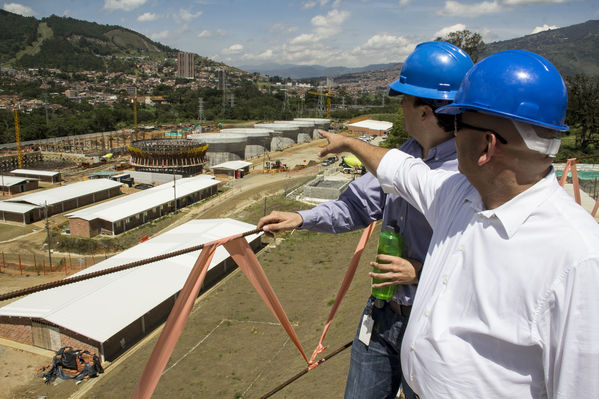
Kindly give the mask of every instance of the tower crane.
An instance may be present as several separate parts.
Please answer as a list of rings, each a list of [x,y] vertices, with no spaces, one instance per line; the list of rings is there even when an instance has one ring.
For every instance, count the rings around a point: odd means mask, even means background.
[[[331,102],[331,98],[335,96],[331,93],[331,88],[329,85],[328,90],[329,91],[325,93],[312,91],[308,91],[308,94],[311,94],[319,96],[323,96],[327,98],[326,107],[326,115],[327,119],[330,119]]]
[[[23,167],[22,153],[21,144],[20,129],[18,111],[19,107],[16,96],[17,95],[13,96],[14,104],[14,112],[15,130],[15,134],[17,149],[18,165],[21,170]]]

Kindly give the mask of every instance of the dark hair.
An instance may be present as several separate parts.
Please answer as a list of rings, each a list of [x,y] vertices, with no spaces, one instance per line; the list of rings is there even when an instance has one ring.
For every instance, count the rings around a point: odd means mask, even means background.
[[[443,100],[431,99],[419,97],[414,97],[413,103],[414,107],[425,105],[430,107],[433,112],[437,109],[453,102],[450,100]],[[453,133],[454,131],[454,116],[446,114],[439,114],[435,113],[435,118],[436,116],[438,126],[446,132]]]

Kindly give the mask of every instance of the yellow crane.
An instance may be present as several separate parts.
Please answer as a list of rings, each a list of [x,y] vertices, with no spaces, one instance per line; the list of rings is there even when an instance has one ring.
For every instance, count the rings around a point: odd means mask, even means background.
[[[14,111],[15,131],[15,135],[17,148],[18,164],[19,168],[21,169],[23,168],[22,151],[21,146],[20,129],[18,113],[18,104],[16,94],[14,97],[13,95],[14,103]]]
[[[329,85],[328,90],[328,92],[326,93],[312,91],[308,91],[308,94],[312,94],[314,95],[327,97],[326,108],[326,115],[327,119],[330,119],[331,102],[331,98],[335,96],[331,93],[331,88]]]

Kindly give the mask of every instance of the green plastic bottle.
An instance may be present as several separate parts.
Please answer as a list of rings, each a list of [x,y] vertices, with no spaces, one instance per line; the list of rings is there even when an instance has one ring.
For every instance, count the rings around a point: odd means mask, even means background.
[[[401,257],[402,253],[403,240],[400,234],[396,232],[394,227],[387,225],[381,233],[379,237],[377,254],[384,254]],[[376,299],[387,300],[393,296],[396,286],[394,285],[378,288],[372,288],[372,294]],[[372,284],[378,284],[387,280],[372,278]],[[375,267],[373,267],[373,273],[381,273],[382,271]],[[387,262],[377,261],[377,263],[389,263]]]

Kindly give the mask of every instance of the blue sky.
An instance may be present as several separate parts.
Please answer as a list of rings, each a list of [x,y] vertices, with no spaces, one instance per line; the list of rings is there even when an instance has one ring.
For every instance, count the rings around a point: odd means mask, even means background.
[[[481,34],[486,43],[518,37],[542,30],[567,26],[599,18],[599,1],[595,0],[320,0],[186,0],[158,1],[154,0],[18,0],[0,3],[5,10],[41,19],[52,14],[106,24],[120,25],[144,34],[154,40],[175,48],[196,53],[234,66],[269,63],[316,64],[328,66],[361,66],[378,63],[402,62],[416,44],[456,30],[467,29]]]

